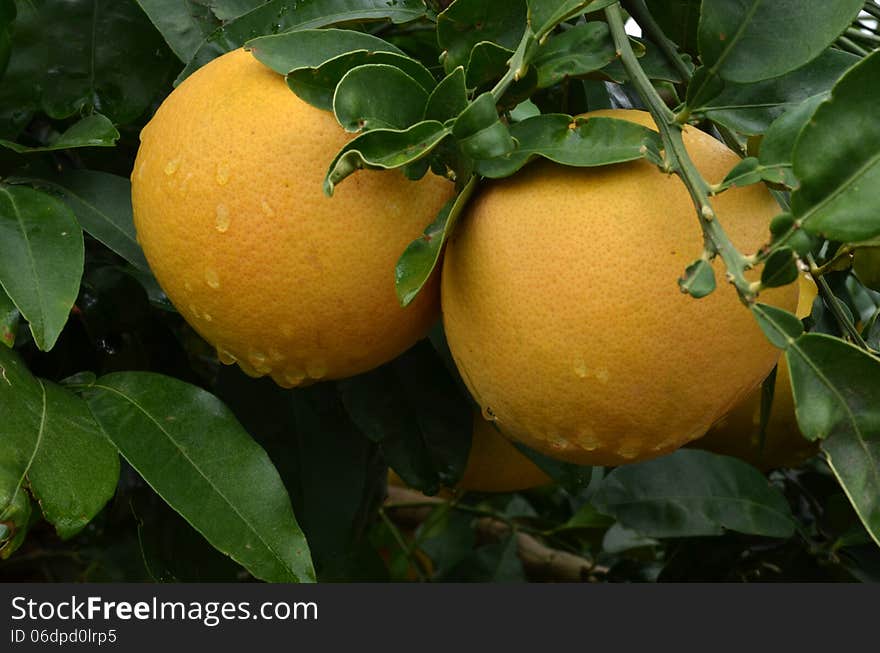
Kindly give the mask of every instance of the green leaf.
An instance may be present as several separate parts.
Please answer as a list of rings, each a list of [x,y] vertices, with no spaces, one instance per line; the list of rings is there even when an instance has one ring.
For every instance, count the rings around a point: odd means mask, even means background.
[[[526,0],[457,0],[437,17],[437,40],[444,53],[442,59],[447,74],[459,66],[466,66],[473,49],[478,43],[488,41],[513,51],[518,45],[526,27]]]
[[[803,435],[811,440],[822,439],[822,448],[830,466],[871,537],[880,545],[880,360],[864,351],[837,338],[823,334],[809,333],[802,336],[786,350],[786,360],[789,367],[798,423]]]
[[[52,196],[29,188],[0,186],[0,284],[28,322],[37,346],[45,352],[52,348],[65,324],[78,292],[83,269],[84,251],[82,232],[69,208]]]
[[[292,71],[287,75],[287,84],[298,97],[321,109],[332,111],[334,93],[339,82],[345,74],[354,68],[368,64],[384,64],[398,68],[421,85],[424,90],[430,92],[434,87],[436,82],[430,72],[420,63],[408,57],[389,52],[376,52],[358,51],[338,56],[315,68],[303,68]]]
[[[689,294],[695,298],[701,298],[710,294],[715,290],[716,284],[714,271],[711,262],[701,258],[693,262],[687,267],[683,276],[677,281],[682,292]]]
[[[422,121],[405,130],[382,129],[374,129],[358,136],[341,149],[330,165],[324,183],[325,194],[332,196],[333,188],[345,178],[360,169],[391,169],[405,166],[429,154],[450,132],[443,124],[436,121]]]
[[[0,287],[0,343],[9,348],[13,347],[17,334],[20,314],[12,301],[5,292]]]
[[[787,285],[797,280],[799,273],[797,265],[797,256],[793,250],[789,247],[783,247],[774,251],[769,257],[765,263],[761,275],[761,282],[762,286],[769,288]]]
[[[828,91],[847,69],[859,61],[858,57],[839,50],[830,49],[805,66],[780,77],[752,84],[724,83],[721,92],[705,102],[694,105],[689,94],[688,103],[692,105],[692,113],[701,115],[728,128],[748,135],[765,133],[772,122],[788,110],[798,106],[814,96]]]
[[[244,13],[224,18],[224,24],[213,32],[199,47],[187,66],[178,78],[177,83],[208,62],[224,53],[237,48],[254,38],[265,35],[361,21],[375,21],[388,20],[394,23],[401,23],[418,20],[426,16],[427,8],[422,0],[323,0],[305,0],[293,6],[290,0],[270,0]]]
[[[756,303],[751,306],[752,313],[766,337],[775,346],[781,349],[785,349],[804,333],[804,328],[800,319],[795,315],[780,308],[760,303]]]
[[[248,41],[245,46],[262,63],[283,76],[294,70],[309,69],[316,69],[331,60],[343,55],[356,52],[371,53],[383,52],[404,55],[402,50],[380,38],[367,33],[340,29],[300,29],[295,31],[261,37]]]
[[[172,378],[150,373],[122,372],[104,376],[83,390],[92,413],[109,438],[144,480],[214,546],[244,566],[257,578],[278,582],[306,582],[314,580],[314,573],[305,539],[295,519],[287,492],[275,468],[263,449],[253,441],[226,407],[213,396],[202,390]]]
[[[116,124],[124,124],[134,121],[145,112],[168,80],[178,63],[135,0],[44,0],[40,12],[43,22],[41,37],[48,46],[49,66],[46,70],[40,107],[53,119],[62,119],[79,114],[99,111]]]
[[[87,405],[81,398],[50,382],[40,381],[44,394],[44,406],[40,428],[40,445],[35,453],[28,475],[31,488],[47,520],[54,525],[59,536],[64,539],[71,537],[84,528],[114,494],[120,471],[119,458],[115,448],[101,431],[91,414]]]
[[[94,170],[71,170],[51,179],[29,179],[23,180],[37,187],[46,189],[58,194],[74,213],[81,227],[97,240],[122,257],[137,269],[147,272],[149,267],[142,250],[136,238],[131,201],[131,182],[126,178]]]
[[[44,22],[36,5],[32,3],[20,3],[15,20],[8,28],[12,38],[7,46],[11,49],[5,73],[0,81],[0,138],[14,139],[30,121],[33,114],[39,107],[41,85],[37,83],[44,78],[48,67],[48,41],[43,38]]]
[[[500,121],[492,93],[486,92],[477,97],[458,117],[453,125],[452,132],[464,153],[468,156],[475,159],[486,159],[496,157],[513,151],[515,143],[506,125]]]
[[[649,79],[677,83],[685,82],[677,68],[673,67],[667,58],[658,47],[649,41],[643,39],[631,37],[630,42],[639,58],[639,64]],[[617,83],[625,83],[629,78],[619,58],[615,58],[601,70],[601,75]],[[682,55],[685,65],[689,70],[693,71],[694,66],[687,55]]]
[[[0,145],[21,154],[52,151],[83,147],[110,147],[114,146],[120,135],[109,119],[100,114],[93,114],[82,119],[70,127],[48,146],[28,147],[8,140],[0,139]]]
[[[406,307],[412,302],[430,278],[438,263],[443,247],[457,220],[477,186],[476,177],[472,177],[459,194],[444,205],[439,212],[436,219],[425,230],[423,235],[409,244],[398,260],[395,269],[395,288],[401,306]]]
[[[508,67],[507,62],[515,54],[513,50],[498,45],[490,41],[482,41],[474,46],[467,61],[466,70],[467,88],[478,88],[501,77],[506,71]]]
[[[191,59],[204,40],[215,30],[221,26],[221,21],[212,11],[210,7],[197,0],[136,0],[139,5],[162,35],[171,49],[180,60],[185,63]]]
[[[794,185],[790,162],[782,162],[764,165],[758,157],[747,157],[737,163],[730,171],[719,185],[716,193],[731,186],[744,186],[765,181],[779,184]]]
[[[558,35],[551,36],[537,51],[531,63],[537,70],[537,84],[539,88],[546,88],[554,85],[567,78],[581,76],[601,69],[616,58],[616,53],[606,22],[589,22],[574,27]]]
[[[880,234],[880,196],[876,193],[880,180],[880,124],[875,118],[877,81],[880,77],[880,51],[876,51],[847,72],[833,88],[830,99],[821,104],[801,132],[794,149],[794,172],[801,184],[791,197],[792,212],[807,231],[831,239],[845,241],[866,240]]]
[[[384,64],[369,64],[354,68],[344,75],[337,86],[333,99],[333,110],[339,124],[348,132],[364,131],[377,128],[405,129],[420,121],[425,111],[428,93],[418,82],[398,68]],[[375,89],[383,89],[378,94]]]
[[[535,34],[541,36],[552,29],[561,22],[577,17],[588,12],[597,12],[610,5],[615,4],[616,0],[527,0],[529,25]]]
[[[455,486],[463,471],[468,457],[473,419],[473,409],[467,396],[461,391],[440,357],[430,344],[421,342],[390,363],[365,374],[341,381],[339,386],[344,405],[350,416],[367,437],[381,444],[386,460],[409,486],[433,494],[439,489],[439,485]]]
[[[758,470],[737,459],[698,450],[681,450],[655,460],[617,468],[606,477],[592,501],[597,510],[616,518],[626,527],[651,537],[684,537],[720,535],[728,531],[788,539],[795,531],[795,523],[785,498]]]
[[[804,65],[816,58],[842,34],[859,12],[863,4],[863,0],[838,0],[834,2],[806,2],[795,0],[703,0],[699,28],[699,47],[703,65],[726,80],[741,83],[755,82],[780,76]]]
[[[646,4],[652,16],[660,26],[666,36],[673,41],[685,52],[696,54],[698,46],[698,30],[702,0],[646,0]]]
[[[463,67],[457,67],[444,78],[430,94],[425,109],[424,120],[444,122],[457,116],[468,106],[468,96],[465,81],[465,75]]]
[[[41,443],[41,416],[44,409],[44,396],[42,386],[13,351],[0,347],[0,413],[4,417],[0,421],[0,525],[5,525],[6,533],[0,533],[0,557],[6,557],[20,544],[30,513],[30,501],[24,488],[28,472]]]
[[[819,104],[828,98],[826,94],[820,94],[807,99],[800,104],[789,109],[771,124],[760,143],[759,158],[761,165],[766,169],[775,169],[779,171],[781,182],[792,188],[798,186],[798,181],[792,169],[792,163],[794,147],[799,135],[814,113]]]
[[[543,114],[510,125],[510,134],[516,139],[517,147],[510,153],[500,157],[478,161],[477,170],[481,175],[492,178],[499,178],[511,175],[533,158],[539,156],[564,165],[583,167],[598,166],[634,160],[644,157],[648,150],[660,148],[659,136],[652,130],[631,122],[613,118],[601,117],[584,118],[558,114]]]

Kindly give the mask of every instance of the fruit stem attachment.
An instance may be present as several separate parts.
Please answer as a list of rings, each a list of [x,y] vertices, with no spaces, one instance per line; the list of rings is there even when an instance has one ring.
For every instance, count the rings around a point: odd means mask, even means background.
[[[632,84],[651,114],[658,128],[665,150],[665,157],[671,171],[678,175],[685,185],[692,199],[703,232],[706,249],[721,258],[727,269],[727,277],[736,288],[744,304],[751,305],[756,299],[756,290],[744,274],[749,265],[749,260],[733,245],[719,221],[710,201],[710,187],[699,172],[687,152],[682,137],[682,125],[678,122],[677,117],[666,105],[641,67],[626,34],[620,7],[618,3],[606,7],[604,11],[617,52]]]

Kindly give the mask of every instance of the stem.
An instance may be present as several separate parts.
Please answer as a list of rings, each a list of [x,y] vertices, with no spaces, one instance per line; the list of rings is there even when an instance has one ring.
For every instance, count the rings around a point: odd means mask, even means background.
[[[670,169],[682,179],[691,197],[703,232],[706,252],[711,258],[718,254],[726,266],[728,279],[737,289],[741,299],[747,306],[756,300],[756,290],[745,276],[745,272],[750,266],[750,261],[736,249],[716,217],[710,201],[710,188],[697,169],[687,152],[682,137],[682,126],[660,97],[639,64],[626,35],[619,5],[611,5],[604,10],[618,54],[631,82],[650,112],[659,130]]]
[[[824,276],[819,273],[819,269],[812,254],[808,254],[807,258],[810,268],[810,273],[820,292],[824,301],[842,328],[852,340],[855,344],[866,351],[870,351],[866,343],[858,331],[848,318],[842,307],[840,300],[832,292],[828,283]]]
[[[837,269],[835,266],[840,259],[847,257],[853,252],[853,248],[849,245],[843,245],[837,250],[832,258],[823,264],[815,268],[815,273],[821,276],[831,271],[835,271]],[[813,274],[812,265],[811,267],[811,274]]]
[[[847,37],[848,37],[870,43],[875,47],[880,44],[880,36],[854,28],[848,28],[845,33]]]
[[[845,36],[840,36],[837,40],[837,45],[852,53],[864,57],[871,53],[870,52],[861,47]]]
[[[680,55],[675,44],[667,37],[654,18],[643,0],[630,0],[625,3],[627,10],[643,30],[643,32],[649,36],[650,40],[656,44],[679,74],[684,82],[690,81],[691,72]]]

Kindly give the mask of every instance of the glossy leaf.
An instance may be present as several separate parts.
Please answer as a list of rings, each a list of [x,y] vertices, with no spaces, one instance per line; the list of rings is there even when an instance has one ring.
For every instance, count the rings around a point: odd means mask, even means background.
[[[551,36],[537,51],[532,62],[537,70],[537,84],[539,88],[545,88],[558,83],[567,78],[581,76],[601,69],[616,58],[616,53],[607,25],[603,22],[588,22],[574,27],[558,35]]]
[[[782,182],[792,188],[798,186],[798,181],[793,172],[792,165],[794,146],[804,127],[812,117],[818,105],[827,98],[827,94],[820,94],[807,99],[800,104],[791,108],[774,121],[770,126],[761,141],[759,153],[759,160],[762,166],[769,169],[775,167],[780,171]]]
[[[453,230],[459,216],[465,207],[477,185],[476,178],[472,178],[459,194],[443,206],[436,218],[425,230],[422,236],[410,243],[398,260],[395,269],[395,286],[399,302],[403,308],[412,302],[430,278],[437,265],[446,240]]]
[[[0,287],[0,344],[10,348],[14,345],[17,334],[20,314],[12,301],[5,292]]]
[[[74,213],[81,227],[93,237],[121,256],[132,265],[142,271],[149,271],[148,263],[136,238],[131,201],[131,182],[126,178],[94,170],[72,170],[51,179],[32,179],[27,181],[36,187],[44,188],[58,194]]]
[[[539,156],[564,165],[583,167],[597,166],[634,160],[644,157],[649,149],[659,149],[659,138],[656,132],[631,122],[607,117],[575,118],[562,114],[544,114],[510,125],[510,134],[516,139],[517,147],[511,153],[492,159],[477,162],[477,171],[484,176],[494,178],[506,177],[518,170],[531,159]]]
[[[490,41],[482,41],[474,46],[467,61],[466,69],[467,73],[467,87],[472,88],[478,88],[498,79],[507,71],[508,62],[513,55],[514,51],[496,44]]]
[[[27,321],[37,346],[45,352],[52,348],[65,324],[78,292],[83,269],[84,251],[82,232],[69,208],[60,201],[47,194],[21,186],[0,186],[0,284]]]
[[[710,294],[715,290],[716,284],[714,271],[711,262],[701,258],[689,265],[686,269],[684,275],[677,281],[682,292],[689,294],[695,298],[701,298]]]
[[[4,415],[0,423],[0,522],[5,522],[5,528],[14,530],[12,534],[0,535],[0,557],[5,557],[22,542],[22,535],[30,515],[30,500],[24,487],[33,459],[41,444],[41,416],[44,406],[44,397],[41,385],[15,353],[4,347],[0,347],[0,414]]]
[[[425,91],[429,92],[435,87],[435,81],[432,75],[422,64],[411,58],[390,52],[376,52],[358,51],[341,55],[326,62],[316,68],[303,68],[292,71],[287,75],[287,84],[300,98],[321,109],[332,111],[334,93],[339,82],[346,73],[357,67],[369,64],[384,64],[398,68],[421,85]]]
[[[418,82],[398,68],[385,64],[368,64],[352,69],[341,78],[333,97],[333,110],[337,120],[345,130],[351,132],[364,131],[377,128],[405,129],[420,121],[424,113],[429,94]],[[375,91],[381,87],[381,94]]]
[[[500,121],[496,108],[495,100],[490,92],[486,92],[477,97],[458,117],[453,126],[452,131],[464,153],[474,159],[487,159],[500,156],[514,150],[515,143],[506,125]]]
[[[390,465],[411,486],[430,493],[437,492],[440,484],[454,486],[464,469],[469,451],[473,412],[470,401],[460,390],[439,356],[428,343],[422,342],[388,364],[371,372],[340,382],[341,397],[351,418],[368,437],[380,443]]]
[[[832,2],[793,0],[703,0],[699,28],[699,48],[704,65],[715,72],[723,79],[740,83],[748,83],[774,78],[796,69],[812,61],[838,38],[850,24],[862,7],[862,0],[839,0]]]
[[[762,270],[761,277],[761,282],[762,286],[769,288],[787,285],[797,280],[799,273],[797,265],[797,256],[791,248],[787,247],[783,247],[774,251],[766,261]]]
[[[593,505],[602,513],[615,517],[626,527],[651,537],[685,537],[719,535],[729,531],[788,539],[794,532],[795,523],[785,497],[756,469],[738,459],[698,450],[682,450],[658,459],[617,468],[606,477],[592,501]]]
[[[185,63],[191,59],[203,41],[215,30],[221,26],[221,22],[208,5],[197,0],[136,0],[158,30],[177,57]]]
[[[260,37],[247,42],[246,47],[262,63],[280,74],[285,75],[294,70],[307,69],[315,69],[331,60],[348,53],[359,52],[369,53],[384,52],[405,55],[399,48],[378,37],[366,33],[340,29],[301,29],[294,31]]]
[[[0,138],[0,145],[19,153],[25,153],[42,152],[84,147],[110,147],[114,146],[119,137],[119,133],[110,121],[104,116],[100,114],[93,114],[82,119],[70,127],[48,146],[30,147],[6,140]]]
[[[834,240],[859,241],[880,235],[880,198],[876,192],[880,182],[880,125],[875,119],[877,81],[880,77],[880,51],[876,51],[845,74],[833,89],[829,100],[821,104],[801,132],[794,149],[794,172],[801,184],[791,197],[792,212],[808,231]]]
[[[41,35],[47,44],[49,59],[41,100],[42,109],[52,118],[61,119],[98,110],[116,124],[123,124],[133,121],[146,111],[176,66],[176,60],[137,3],[133,0],[44,0],[40,15],[46,17]]]
[[[615,3],[617,0],[527,0],[530,29],[537,35],[543,35],[560,23],[588,12],[597,12]]]
[[[324,182],[324,190],[327,195],[332,195],[334,187],[348,176],[360,169],[391,169],[405,166],[430,153],[451,132],[438,121],[422,121],[405,130],[375,129],[360,135],[348,143],[336,156],[330,166]]]
[[[294,11],[290,0],[270,0],[244,13],[224,18],[224,24],[209,35],[200,46],[178,79],[178,83],[201,66],[224,53],[242,46],[248,41],[260,36],[298,30],[317,28],[359,21],[373,21],[388,20],[395,23],[401,23],[417,20],[426,16],[427,8],[422,0],[397,0],[393,2],[386,0],[311,0],[297,4]]]
[[[35,454],[28,475],[30,486],[47,520],[54,525],[59,536],[64,539],[71,537],[83,529],[115,493],[120,470],[119,458],[116,449],[101,431],[91,414],[87,405],[81,398],[58,386],[46,381],[40,381],[44,394],[44,405],[40,427],[40,445]]]
[[[430,94],[425,109],[424,120],[444,122],[456,117],[468,106],[468,96],[465,81],[465,73],[463,67],[458,67],[448,74],[436,87]]]
[[[748,135],[764,133],[773,121],[790,109],[799,106],[811,97],[829,91],[844,72],[859,60],[854,55],[831,48],[809,64],[780,77],[752,84],[725,83],[720,93],[706,102],[692,106],[692,111],[731,129]]]
[[[168,504],[176,510],[216,548],[232,557],[258,578],[269,581],[306,582],[314,580],[314,572],[305,540],[293,514],[288,494],[275,468],[263,449],[253,441],[226,407],[213,396],[202,390],[172,378],[150,373],[122,372],[102,377],[83,390],[93,415],[109,438],[132,466]]]
[[[764,181],[791,186],[795,184],[791,170],[791,162],[781,162],[764,165],[758,157],[747,157],[737,163],[725,177],[718,187],[719,191],[732,186],[744,186]]]
[[[803,434],[810,440],[822,439],[822,448],[830,466],[871,537],[880,545],[880,359],[837,338],[823,334],[809,333],[798,338],[786,351],[786,359],[789,367],[798,423]]]
[[[673,41],[685,52],[696,54],[698,47],[698,29],[700,16],[701,0],[646,0],[645,3],[650,11],[652,16],[660,26],[666,36]]]
[[[758,302],[751,306],[752,313],[766,337],[775,346],[781,349],[785,349],[804,333],[803,323],[797,316],[780,308]]]
[[[437,17],[437,39],[443,53],[443,64],[447,74],[459,66],[466,66],[472,50],[480,42],[489,41],[513,51],[519,43],[526,26],[526,0],[457,0]]]

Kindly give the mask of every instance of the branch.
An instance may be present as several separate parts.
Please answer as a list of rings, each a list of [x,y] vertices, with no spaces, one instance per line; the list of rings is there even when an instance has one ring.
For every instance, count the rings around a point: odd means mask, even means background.
[[[665,34],[651,14],[644,0],[630,0],[625,3],[628,12],[636,21],[650,40],[656,44],[681,77],[684,83],[691,79],[691,72],[681,57],[676,46]]]
[[[609,568],[598,565],[586,558],[564,551],[548,547],[532,535],[516,531],[515,535],[517,543],[518,555],[526,571],[531,577],[554,581],[571,582],[595,581],[598,575],[606,574]],[[389,485],[384,510],[396,520],[411,526],[416,526],[424,522],[430,515],[435,505],[448,504],[443,499],[436,497],[428,497],[414,490]],[[475,528],[480,535],[488,539],[499,540],[509,536],[511,532],[511,526],[503,521],[492,517],[481,517],[475,521]],[[459,507],[452,505],[453,510]]]

